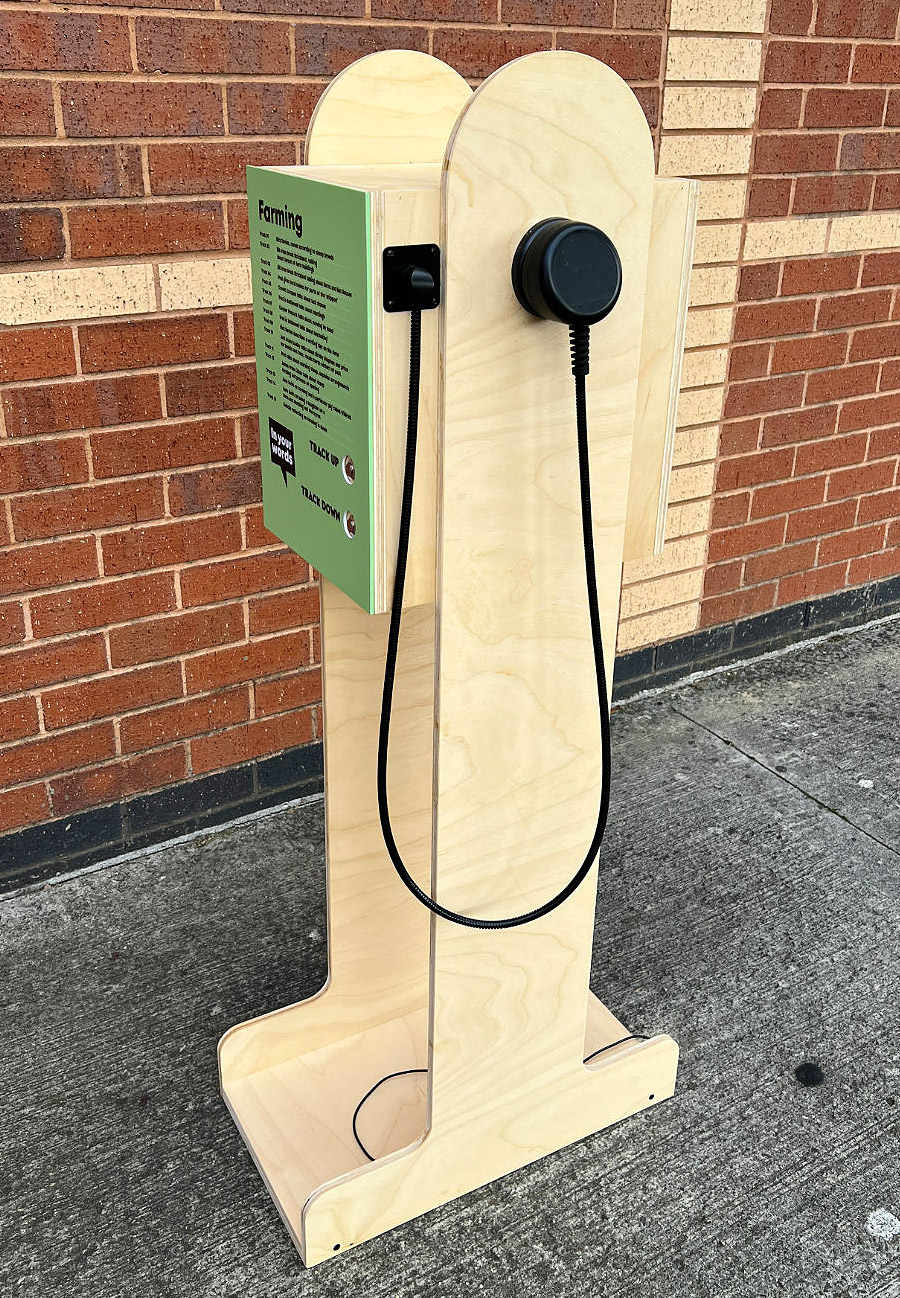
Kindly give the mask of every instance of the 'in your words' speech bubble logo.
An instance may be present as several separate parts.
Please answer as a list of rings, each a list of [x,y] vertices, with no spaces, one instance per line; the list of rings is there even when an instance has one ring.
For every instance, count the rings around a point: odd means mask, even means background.
[[[285,485],[288,473],[296,477],[293,434],[291,430],[271,417],[269,423],[270,455],[272,462],[281,469]]]

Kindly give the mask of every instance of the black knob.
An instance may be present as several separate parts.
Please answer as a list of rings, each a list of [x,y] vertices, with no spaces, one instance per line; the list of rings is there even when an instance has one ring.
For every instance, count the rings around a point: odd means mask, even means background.
[[[594,324],[608,315],[618,300],[622,283],[622,267],[615,246],[605,233],[591,224],[560,218],[548,218],[534,225],[524,236],[517,247],[512,264],[512,282],[515,295],[522,306],[533,315],[573,326]]]

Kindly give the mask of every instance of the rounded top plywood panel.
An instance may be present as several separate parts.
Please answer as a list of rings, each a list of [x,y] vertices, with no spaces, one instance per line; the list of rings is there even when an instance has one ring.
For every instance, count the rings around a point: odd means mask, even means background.
[[[324,91],[313,113],[306,138],[306,165],[331,164],[400,164],[441,162],[458,115],[472,94],[467,82],[450,66],[428,54],[410,50],[379,51],[357,61],[340,73]]]

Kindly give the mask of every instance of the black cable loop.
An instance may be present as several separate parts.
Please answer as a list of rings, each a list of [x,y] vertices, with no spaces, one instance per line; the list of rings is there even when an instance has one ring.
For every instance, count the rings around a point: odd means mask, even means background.
[[[410,312],[410,353],[408,421],[396,571],[390,618],[379,728],[377,762],[377,799],[381,829],[390,860],[404,885],[431,913],[462,926],[481,929],[508,929],[541,919],[566,901],[586,878],[602,842],[609,810],[611,761],[610,724],[599,609],[593,539],[585,377],[588,371],[589,326],[572,326],[569,333],[574,378],[582,529],[589,614],[600,714],[602,768],[599,811],[594,833],[582,863],[568,883],[544,904],[524,914],[500,919],[481,919],[449,910],[426,893],[416,882],[406,868],[393,835],[387,798],[387,775],[390,726],[404,588],[407,568],[418,429],[421,348],[421,310],[415,309]]]

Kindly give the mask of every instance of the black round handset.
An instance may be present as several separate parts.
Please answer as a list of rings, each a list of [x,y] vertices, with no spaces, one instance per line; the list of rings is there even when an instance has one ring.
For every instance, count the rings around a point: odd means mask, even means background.
[[[622,280],[621,262],[614,244],[602,230],[590,224],[562,218],[548,218],[536,224],[524,235],[517,248],[512,262],[512,285],[518,301],[531,315],[573,326],[589,326],[603,319],[613,309],[621,292]]]

